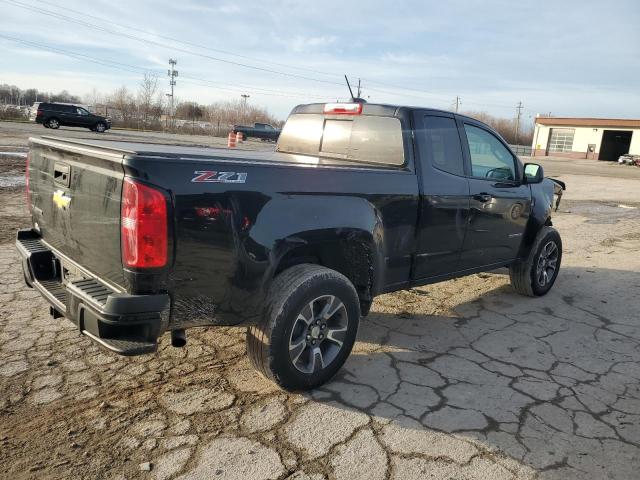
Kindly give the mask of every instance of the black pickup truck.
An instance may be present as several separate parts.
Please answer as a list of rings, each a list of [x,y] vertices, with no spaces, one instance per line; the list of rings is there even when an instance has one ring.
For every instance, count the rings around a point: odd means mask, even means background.
[[[253,127],[240,125],[234,125],[232,129],[232,133],[242,133],[245,139],[248,138],[256,138],[265,141],[277,141],[282,130],[276,128],[271,125],[263,123],[255,123]]]
[[[297,106],[287,120],[275,151],[246,151],[43,137],[31,139],[27,173],[27,199],[33,226],[16,234],[27,284],[35,288],[49,301],[53,318],[65,316],[84,334],[114,352],[131,356],[155,351],[160,334],[171,331],[172,345],[184,346],[187,327],[247,324],[248,356],[258,370],[286,389],[309,389],[324,383],[336,373],[351,351],[361,316],[367,315],[376,295],[508,266],[514,290],[528,296],[545,295],[557,278],[562,252],[561,236],[550,226],[555,183],[544,178],[540,165],[522,164],[496,132],[472,118],[437,110],[369,104],[314,104]]]

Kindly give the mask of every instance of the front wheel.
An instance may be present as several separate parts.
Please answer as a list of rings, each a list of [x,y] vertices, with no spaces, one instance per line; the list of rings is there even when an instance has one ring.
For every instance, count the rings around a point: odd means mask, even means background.
[[[510,277],[513,288],[519,293],[529,296],[543,296],[551,289],[557,278],[560,267],[562,255],[562,244],[560,234],[553,227],[542,227],[536,238],[526,261],[520,261],[510,266]]]
[[[100,122],[95,125],[95,131],[99,133],[104,133],[106,130],[106,126],[105,124]]]
[[[340,273],[317,265],[305,264],[294,266],[279,274],[274,280],[267,296],[262,322],[247,329],[247,351],[252,364],[261,373],[287,390],[308,390],[323,384],[332,378],[343,365],[350,353],[356,337],[360,314],[358,297],[355,289],[349,280]]]

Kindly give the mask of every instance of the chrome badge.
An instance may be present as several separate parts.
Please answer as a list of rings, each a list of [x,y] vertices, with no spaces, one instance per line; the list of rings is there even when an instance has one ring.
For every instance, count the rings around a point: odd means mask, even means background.
[[[65,194],[64,191],[59,189],[53,193],[53,202],[57,207],[61,209],[65,209],[69,206],[71,201],[71,197]]]
[[[246,183],[247,173],[241,172],[228,172],[206,171],[194,171],[194,175],[197,175],[190,181],[193,183],[232,183],[237,184]]]

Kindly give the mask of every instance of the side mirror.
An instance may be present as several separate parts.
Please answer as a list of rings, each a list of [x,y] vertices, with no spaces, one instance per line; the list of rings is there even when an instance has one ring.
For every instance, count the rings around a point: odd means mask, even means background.
[[[524,165],[524,183],[531,184],[541,183],[544,178],[544,174],[542,166],[532,163],[528,163]]]

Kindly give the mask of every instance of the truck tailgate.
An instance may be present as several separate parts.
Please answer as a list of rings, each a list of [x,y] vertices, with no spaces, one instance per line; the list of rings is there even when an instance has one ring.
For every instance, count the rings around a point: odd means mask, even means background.
[[[124,287],[120,240],[120,207],[124,175],[122,151],[97,148],[61,139],[40,138],[30,140],[29,188],[33,215],[34,228],[39,232],[46,243],[88,271],[117,286]]]

